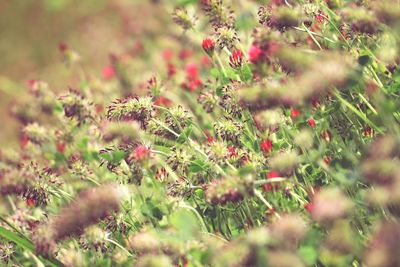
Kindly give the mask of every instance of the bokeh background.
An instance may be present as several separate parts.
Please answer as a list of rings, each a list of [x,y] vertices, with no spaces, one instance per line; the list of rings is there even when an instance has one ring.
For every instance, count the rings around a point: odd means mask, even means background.
[[[49,83],[51,90],[58,91],[65,91],[70,86],[74,86],[77,80],[73,71],[69,70],[62,61],[58,48],[59,43],[64,43],[78,52],[82,60],[83,67],[93,75],[101,75],[101,70],[109,61],[109,54],[117,53],[140,44],[160,45],[168,39],[166,25],[170,25],[170,19],[168,5],[159,5],[156,0],[24,0],[0,0],[0,119],[2,123],[0,131],[0,144],[17,143],[18,139],[17,130],[19,126],[15,120],[11,119],[10,108],[13,102],[22,97],[27,89],[26,82],[31,79],[43,80]]]

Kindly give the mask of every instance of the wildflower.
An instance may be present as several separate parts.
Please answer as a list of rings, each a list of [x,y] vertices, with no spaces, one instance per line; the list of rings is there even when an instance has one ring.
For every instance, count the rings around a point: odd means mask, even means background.
[[[215,93],[210,90],[211,91],[204,91],[201,93],[200,94],[197,100],[202,106],[204,110],[208,113],[211,113],[216,105],[218,100],[216,96],[215,97]]]
[[[343,217],[347,215],[352,208],[352,203],[347,197],[339,188],[335,187],[336,188],[328,188],[321,191],[316,194],[313,199],[311,212],[313,219],[319,222],[326,224],[330,224],[335,220]]]
[[[257,46],[253,44],[250,49],[249,52],[249,59],[251,63],[255,64],[263,60],[262,55],[263,57],[263,51]]]
[[[304,203],[304,208],[305,208],[307,212],[311,214],[313,210],[313,204],[311,203],[306,203],[305,205]]]
[[[148,123],[152,116],[153,107],[152,105],[152,101],[151,97],[130,97],[128,98],[115,100],[108,108],[107,117],[110,120],[123,121],[127,121],[134,120],[140,122],[143,129],[145,129]]]
[[[65,143],[61,141],[60,141],[56,143],[56,149],[59,153],[63,154],[65,151]]]
[[[328,130],[323,130],[321,133],[321,138],[328,142],[331,142],[332,138],[332,135],[330,131]]]
[[[207,142],[210,143],[214,143],[215,142],[215,138],[211,136],[207,136]]]
[[[202,47],[205,52],[206,52],[211,58],[214,52],[215,45],[215,41],[211,38],[205,38],[202,43]]]
[[[235,147],[231,146],[229,147],[228,148],[228,157],[232,159],[233,158],[237,158],[238,156],[238,154],[236,150],[235,151]]]
[[[227,113],[235,117],[240,118],[241,118],[243,111],[238,102],[238,100],[236,96],[237,87],[234,83],[234,85],[230,85],[224,86],[221,89],[221,94],[220,99],[218,103]]]
[[[183,61],[188,59],[189,58],[193,55],[193,51],[188,49],[182,49],[179,53],[179,59]]]
[[[217,28],[221,27],[225,25],[232,26],[235,24],[235,19],[233,13],[233,11],[221,0],[203,0],[201,2],[203,9],[208,17],[211,25],[215,28]]]
[[[132,156],[134,160],[138,161],[142,161],[149,158],[150,154],[150,148],[144,145],[138,145],[133,151],[131,156]]]
[[[66,207],[62,209],[58,216],[50,218],[49,227],[53,232],[53,236],[55,240],[61,240],[68,236],[74,236],[82,233],[84,229],[90,225],[94,224],[108,216],[111,212],[119,210],[122,200],[129,194],[126,188],[120,185],[108,184],[96,188],[92,188],[82,192],[74,201]]]
[[[176,73],[176,68],[174,64],[170,63],[168,63],[167,66],[167,74],[169,78],[173,77]]]
[[[268,139],[267,140],[263,140],[260,145],[261,151],[265,153],[267,153],[271,152],[273,145],[272,141]]]
[[[68,45],[66,43],[62,42],[60,43],[59,43],[58,47],[60,52],[66,52],[64,51],[68,50]]]
[[[216,32],[218,45],[219,45],[220,49],[222,49],[225,47],[229,49],[231,49],[235,46],[235,42],[239,40],[237,36],[236,30],[231,26],[225,26],[217,28]]]
[[[294,108],[292,109],[291,110],[291,117],[292,119],[296,119],[301,113],[300,110],[299,110],[295,108]]]
[[[183,8],[176,8],[172,14],[174,22],[179,25],[185,30],[191,29],[194,27],[194,23],[196,18],[192,17],[189,15],[187,10]]]
[[[329,165],[332,160],[332,157],[330,156],[324,156],[323,159],[324,163],[328,165]]]
[[[163,57],[166,62],[170,62],[171,61],[173,57],[173,53],[172,49],[171,49],[168,48],[164,49],[163,53]]]
[[[317,127],[316,126],[316,123],[314,119],[312,118],[311,118],[307,120],[308,125],[313,128]]]
[[[163,96],[159,96],[155,99],[154,104],[154,105],[159,106],[163,106],[167,107],[171,105],[172,103],[173,102],[169,99]]]
[[[299,25],[302,18],[301,12],[295,8],[290,8],[284,5],[280,6],[260,7],[258,12],[260,24],[283,32],[288,28]]]
[[[270,160],[270,167],[275,170],[279,172],[280,174],[288,176],[295,170],[299,162],[298,155],[293,151],[285,151],[277,154],[273,156]]]
[[[59,100],[62,104],[64,111],[65,116],[68,118],[74,118],[81,124],[85,123],[90,118],[92,118],[92,103],[87,100],[81,93],[75,90],[70,89],[68,94],[59,97]]]
[[[243,55],[240,49],[236,49],[232,54],[229,59],[230,61],[230,66],[235,69],[240,69],[242,67],[243,63]]]
[[[243,125],[240,123],[235,121],[229,120],[225,120],[214,123],[214,128],[217,136],[221,138],[226,141],[230,141],[233,143],[237,144],[239,141],[239,139],[243,130]]]
[[[206,191],[206,197],[209,202],[213,205],[219,205],[217,204],[223,205],[229,202],[237,202],[242,200],[245,196],[252,195],[253,193],[252,181],[247,178],[243,179],[238,177],[231,177],[229,178],[223,178],[215,180],[208,185]]]
[[[115,68],[113,66],[109,65],[107,66],[105,66],[102,70],[102,75],[103,79],[108,80],[109,80],[115,77],[116,71],[115,73]]]

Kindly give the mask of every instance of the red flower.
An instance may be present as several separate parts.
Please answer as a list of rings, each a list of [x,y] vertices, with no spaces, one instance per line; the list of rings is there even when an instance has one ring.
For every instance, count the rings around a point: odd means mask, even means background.
[[[314,119],[312,118],[311,118],[307,120],[308,125],[313,128],[316,127],[316,123]]]
[[[262,60],[262,56],[263,52],[262,51],[258,46],[254,45],[252,45],[249,51],[249,60],[254,64],[261,61]]]
[[[190,50],[186,49],[182,49],[179,53],[179,57],[181,60],[185,60],[189,58],[193,55],[193,52]]]
[[[209,38],[205,38],[202,43],[202,46],[205,52],[211,57],[213,55],[215,46],[215,41],[213,39]]]
[[[168,98],[161,96],[160,96],[154,101],[154,105],[161,106],[170,106],[172,102]]]
[[[175,65],[171,63],[168,63],[167,66],[167,73],[169,78],[170,78],[175,75],[176,71]]]
[[[235,148],[231,146],[232,147],[228,147],[228,156],[231,158],[235,158],[239,155],[238,154],[235,149]]]
[[[65,143],[63,142],[57,142],[56,147],[57,151],[62,154],[64,153],[65,149]]]
[[[164,50],[163,53],[163,57],[165,61],[170,62],[172,60],[173,56],[173,51],[170,49],[168,48]]]
[[[191,64],[187,64],[185,68],[187,78],[190,80],[194,80],[198,79],[199,75],[199,73],[197,65],[194,63],[189,63]]]
[[[295,108],[294,107],[291,111],[291,115],[292,119],[294,119],[298,117],[301,113],[300,110],[299,110]]]
[[[38,88],[38,82],[37,80],[31,79],[32,80],[28,80],[26,83],[30,90],[31,89],[32,91],[36,91]]]
[[[31,198],[27,198],[26,200],[26,204],[31,207],[32,206],[35,204],[35,200]]]
[[[61,53],[62,51],[62,53],[65,52],[68,48],[68,47],[66,43],[60,42],[62,43],[59,43],[58,47]]]
[[[272,191],[273,190],[273,186],[269,183],[263,185],[263,190],[266,192]]]
[[[26,148],[27,144],[28,146],[29,139],[28,135],[24,134],[22,134],[20,138],[20,145],[22,149]]]
[[[115,70],[113,66],[109,65],[107,66],[105,66],[102,70],[102,77],[106,80],[112,79],[115,75]]]
[[[267,139],[268,140],[263,140],[260,145],[261,150],[265,153],[269,153],[271,150],[273,145],[272,141]]]
[[[330,142],[332,140],[332,136],[330,131],[329,130],[325,130],[321,132],[321,139],[322,137],[325,141]]]
[[[210,143],[214,143],[215,142],[215,138],[211,136],[207,136],[207,142]]]
[[[319,12],[315,17],[316,21],[320,23],[322,23],[326,20],[326,16],[324,12],[323,11],[319,11]]]
[[[278,178],[281,177],[280,173],[276,171],[270,171],[267,176],[268,179]]]
[[[332,160],[332,157],[328,156],[324,156],[323,159],[324,163],[328,165],[329,165]]]
[[[136,147],[133,152],[133,158],[138,161],[141,161],[147,159],[150,155],[150,148],[144,145],[139,145],[141,146]]]
[[[311,203],[306,203],[305,205],[304,203],[304,208],[310,213],[312,213],[314,205]]]
[[[229,59],[230,59],[230,63],[229,63],[232,68],[236,69],[240,69],[242,67],[243,63],[243,54],[241,50],[240,49],[236,49],[232,54]]]

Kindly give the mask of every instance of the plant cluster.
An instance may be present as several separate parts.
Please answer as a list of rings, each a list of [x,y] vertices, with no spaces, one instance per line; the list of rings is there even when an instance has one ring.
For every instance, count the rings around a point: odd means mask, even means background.
[[[0,155],[0,260],[4,266],[182,266],[280,266],[366,266],[375,267],[400,266],[398,243],[400,236],[400,23],[400,5],[397,0],[367,1],[325,0],[271,1],[186,0],[182,1],[154,1],[153,5],[163,5],[171,11],[171,23],[176,23],[180,41],[162,51],[145,46],[137,53],[124,52],[110,56],[110,62],[99,75],[83,69],[78,52],[64,43],[58,48],[69,70],[80,73],[80,85],[58,96],[45,81],[28,80],[28,93],[16,102],[10,111],[21,124],[20,148],[2,148]],[[150,75],[141,68],[151,63],[157,64],[158,72]]]

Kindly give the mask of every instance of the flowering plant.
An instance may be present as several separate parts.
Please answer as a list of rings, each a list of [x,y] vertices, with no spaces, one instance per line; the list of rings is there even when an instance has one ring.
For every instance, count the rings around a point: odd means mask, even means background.
[[[265,1],[189,0],[185,1],[154,1],[154,5],[176,6],[171,13],[171,22],[180,26],[182,34],[172,48],[166,48],[163,53],[157,50],[113,54],[99,75],[81,75],[80,86],[57,96],[46,82],[35,80],[28,81],[28,93],[11,110],[22,126],[20,149],[2,149],[0,155],[0,221],[0,259],[4,264],[30,266],[369,266],[400,266],[397,244],[400,234],[400,137],[399,88],[400,6],[396,0],[372,1],[289,1],[277,0]],[[59,48],[64,61],[72,71],[82,71],[78,53],[66,43]],[[147,76],[150,61],[157,62],[159,72]]]

